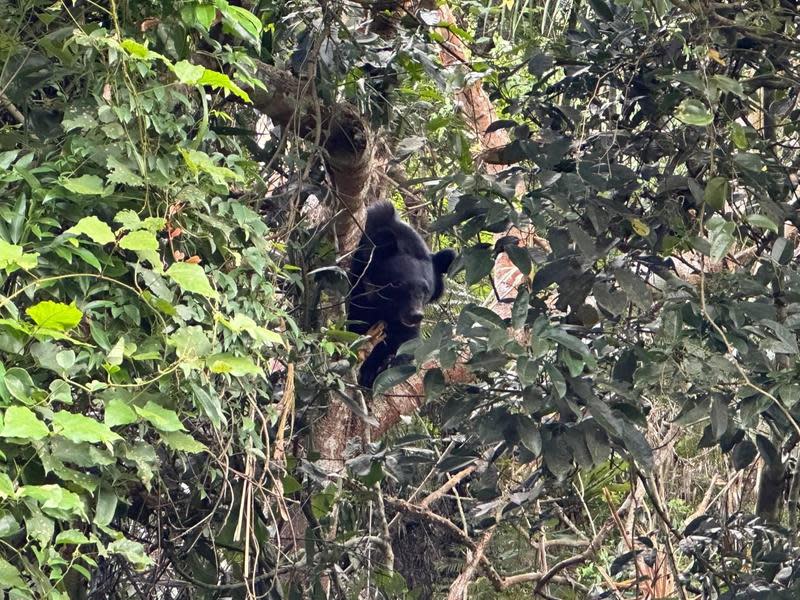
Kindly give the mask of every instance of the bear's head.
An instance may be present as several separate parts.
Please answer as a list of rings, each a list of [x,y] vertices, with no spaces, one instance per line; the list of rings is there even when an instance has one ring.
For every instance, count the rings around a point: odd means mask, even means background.
[[[369,311],[369,321],[398,322],[407,327],[417,328],[421,322],[425,305],[438,299],[444,291],[444,277],[456,255],[452,249],[446,249],[432,254],[419,234],[411,227],[398,219],[393,206],[388,203],[378,203],[369,209],[365,231],[353,260],[352,271],[354,278],[354,296],[351,300],[351,306],[356,312]]]

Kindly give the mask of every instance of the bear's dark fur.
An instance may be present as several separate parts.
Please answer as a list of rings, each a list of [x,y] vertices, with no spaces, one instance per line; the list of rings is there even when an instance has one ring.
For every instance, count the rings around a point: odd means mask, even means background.
[[[349,330],[363,335],[378,322],[384,321],[385,340],[377,345],[361,367],[359,375],[359,385],[371,388],[376,376],[387,367],[401,345],[419,335],[425,305],[440,298],[444,290],[444,276],[455,257],[455,252],[448,248],[432,255],[422,238],[413,228],[399,220],[393,205],[387,202],[379,202],[369,207],[364,232],[353,258],[350,271],[351,293],[348,309]]]

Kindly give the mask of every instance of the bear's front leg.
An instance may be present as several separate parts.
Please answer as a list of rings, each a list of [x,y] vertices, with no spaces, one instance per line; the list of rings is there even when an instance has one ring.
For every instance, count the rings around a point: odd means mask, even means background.
[[[362,364],[359,370],[358,384],[365,388],[371,389],[378,374],[386,368],[391,357],[390,347],[385,340],[375,345],[371,353]]]

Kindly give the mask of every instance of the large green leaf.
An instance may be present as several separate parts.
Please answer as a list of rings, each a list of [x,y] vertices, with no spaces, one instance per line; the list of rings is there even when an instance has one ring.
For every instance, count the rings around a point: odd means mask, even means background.
[[[41,439],[49,435],[49,431],[45,424],[39,419],[33,411],[26,407],[22,406],[11,406],[6,411],[4,417],[3,427],[0,433],[0,437],[29,439],[36,440]]]
[[[17,245],[11,244],[0,238],[0,269],[11,270],[17,267],[29,270],[37,267],[39,253],[25,253],[22,247]]]
[[[108,425],[99,422],[92,418],[86,416],[65,411],[58,411],[53,416],[54,432],[59,434],[74,442],[105,443],[111,443],[122,438],[110,429]]]
[[[47,300],[41,302],[26,309],[26,313],[35,322],[37,326],[62,332],[68,331],[78,325],[83,317],[83,313],[76,307],[74,302],[69,305],[57,302]]]
[[[206,446],[189,435],[178,431],[172,432],[162,432],[161,436],[165,443],[174,449],[182,452],[195,453],[203,452],[207,450]]]
[[[28,590],[27,586],[21,577],[20,571],[14,566],[3,558],[0,558],[0,590],[7,590],[11,589]]]
[[[76,235],[84,234],[93,241],[101,245],[113,242],[116,239],[109,225],[101,221],[95,216],[81,218],[76,225],[67,230],[67,233],[73,233]]]
[[[185,429],[176,412],[161,406],[152,401],[148,401],[144,407],[134,407],[134,410],[138,413],[140,417],[148,421],[157,429],[163,432],[181,431]]]
[[[687,124],[698,126],[706,126],[711,124],[714,120],[714,116],[706,107],[702,102],[694,99],[686,99],[680,106],[676,115],[678,119]]]
[[[137,230],[129,233],[122,238],[119,243],[120,248],[135,251],[154,251],[158,250],[158,242],[155,236],[152,232],[144,230]]]
[[[119,399],[115,398],[109,401],[105,408],[104,423],[109,427],[113,427],[130,424],[136,422],[137,418],[137,412],[123,401]]]
[[[3,382],[10,395],[16,399],[24,403],[30,403],[31,397],[36,388],[30,375],[27,371],[18,367],[15,367],[8,370],[4,376]]]
[[[90,175],[86,174],[76,178],[63,178],[59,183],[71,192],[82,195],[103,195],[106,191],[104,187],[103,179],[95,175]]]
[[[165,273],[184,290],[202,295],[214,299],[218,297],[217,293],[210,285],[208,278],[200,265],[182,262],[172,264]]]
[[[256,365],[250,358],[237,356],[227,353],[220,353],[207,357],[206,362],[211,372],[216,373],[227,373],[237,377],[249,375],[253,375],[261,373],[261,368]]]

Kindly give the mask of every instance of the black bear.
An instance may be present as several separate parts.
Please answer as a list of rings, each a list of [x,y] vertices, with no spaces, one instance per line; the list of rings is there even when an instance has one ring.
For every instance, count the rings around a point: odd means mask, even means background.
[[[449,248],[432,254],[422,238],[412,227],[399,220],[393,205],[387,202],[378,202],[369,207],[364,232],[352,260],[350,272],[351,293],[348,308],[349,330],[363,335],[380,320],[385,323],[385,340],[376,345],[362,365],[359,374],[359,384],[370,389],[377,375],[387,367],[401,345],[419,335],[424,306],[440,298],[444,290],[444,276],[455,257],[455,252]]]

